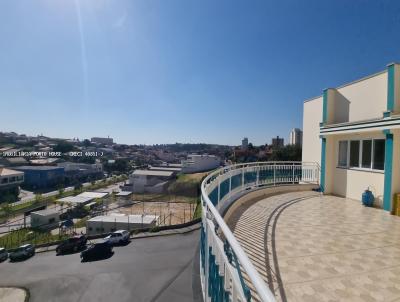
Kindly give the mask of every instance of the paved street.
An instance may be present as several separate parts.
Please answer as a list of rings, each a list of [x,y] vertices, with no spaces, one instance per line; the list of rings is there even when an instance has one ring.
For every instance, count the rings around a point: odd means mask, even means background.
[[[30,301],[61,301],[75,302],[79,301],[98,302],[151,301],[182,302],[191,301],[198,302],[202,301],[198,271],[198,252],[199,232],[195,231],[184,235],[176,235],[132,240],[129,245],[114,248],[114,255],[108,259],[82,263],[80,261],[79,254],[56,256],[54,252],[41,253],[26,261],[15,263],[5,262],[0,264],[0,286],[21,286],[29,289],[31,296]]]

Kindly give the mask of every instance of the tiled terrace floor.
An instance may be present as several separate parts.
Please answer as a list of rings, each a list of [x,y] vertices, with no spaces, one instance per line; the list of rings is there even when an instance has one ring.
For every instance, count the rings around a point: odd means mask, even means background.
[[[244,210],[238,221],[230,221],[229,225],[234,225],[234,233],[258,270],[280,301],[400,301],[400,217],[395,217],[382,210],[363,207],[358,201],[330,196],[322,196],[313,192],[295,192],[270,197],[253,204]]]

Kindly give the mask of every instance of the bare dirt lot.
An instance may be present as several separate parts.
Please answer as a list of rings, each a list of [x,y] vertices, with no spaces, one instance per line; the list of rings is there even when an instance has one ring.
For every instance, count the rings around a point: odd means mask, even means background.
[[[196,204],[193,204],[185,202],[143,202],[139,202],[133,205],[117,209],[118,213],[131,214],[143,214],[158,215],[160,218],[160,225],[178,224],[190,221],[192,219]]]

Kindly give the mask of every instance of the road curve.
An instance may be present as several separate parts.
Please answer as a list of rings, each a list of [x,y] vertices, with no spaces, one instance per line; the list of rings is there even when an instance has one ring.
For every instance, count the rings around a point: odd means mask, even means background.
[[[199,232],[195,231],[187,234],[165,236],[132,240],[130,244],[126,246],[115,247],[113,256],[107,259],[96,261],[81,263],[79,254],[56,256],[54,252],[41,253],[26,261],[15,263],[6,262],[0,263],[0,286],[18,286],[26,288],[30,291],[30,301],[35,302],[44,301],[71,302],[86,301],[90,302],[113,301],[117,302],[134,301],[188,301],[198,302],[202,301],[198,267],[198,252]]]

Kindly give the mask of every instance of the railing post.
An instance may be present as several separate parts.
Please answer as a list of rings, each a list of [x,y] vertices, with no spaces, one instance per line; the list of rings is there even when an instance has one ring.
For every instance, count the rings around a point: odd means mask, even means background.
[[[275,187],[276,184],[276,164],[274,161],[273,172],[273,177],[274,175],[273,183]]]
[[[230,170],[229,175],[229,198],[231,197],[232,183],[232,170]]]
[[[217,191],[218,195],[217,204],[219,204],[220,200],[220,177],[218,177],[218,190]]]
[[[295,165],[293,162],[292,167],[292,182],[294,185],[295,181],[295,169],[294,171],[295,167]]]
[[[242,168],[242,190],[244,187],[244,165]]]
[[[259,178],[260,166],[257,166],[256,169],[256,186],[260,185],[259,184]]]

